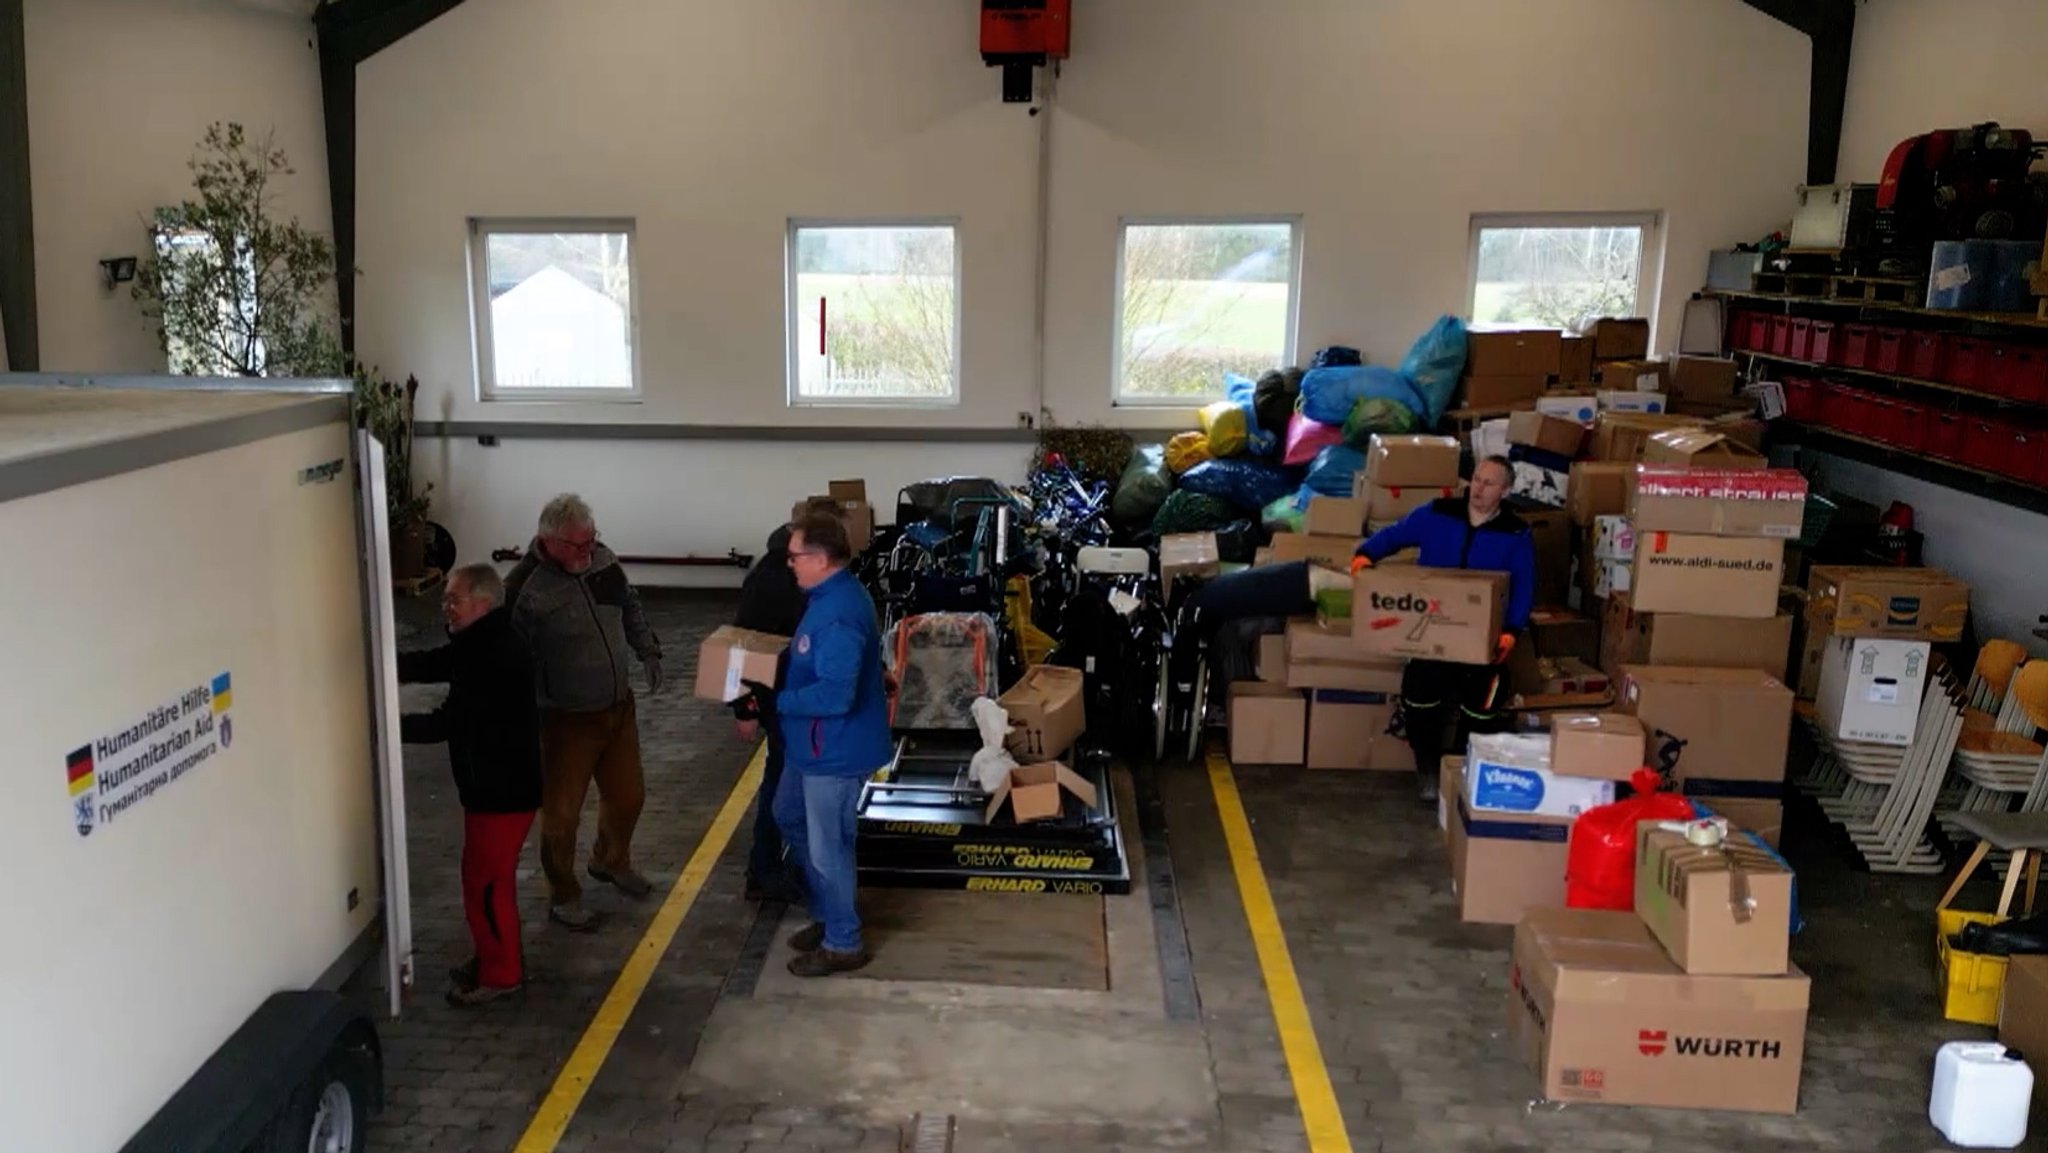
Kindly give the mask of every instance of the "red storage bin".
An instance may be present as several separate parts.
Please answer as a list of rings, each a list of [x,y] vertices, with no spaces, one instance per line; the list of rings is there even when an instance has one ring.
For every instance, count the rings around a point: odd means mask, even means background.
[[[1987,342],[1979,338],[1958,336],[1950,339],[1945,362],[1943,381],[1956,387],[1987,392],[1989,386],[1984,377]]]
[[[1889,400],[1891,420],[1888,436],[1882,438],[1900,450],[1916,453],[1925,452],[1929,437],[1928,419],[1930,410],[1924,404],[1901,399]]]
[[[1843,387],[1838,389],[1833,399],[1830,424],[1841,431],[1858,436],[1869,436],[1871,426],[1878,418],[1876,406],[1872,403],[1876,398],[1861,390]]]
[[[1844,367],[1855,368],[1869,368],[1871,360],[1874,331],[1871,326],[1862,324],[1847,324],[1842,326],[1840,335],[1842,349],[1837,363]]]
[[[1811,423],[1816,421],[1820,414],[1822,384],[1810,378],[1788,377],[1783,382],[1786,405],[1785,418],[1795,421]]]
[[[1905,375],[1928,381],[1941,381],[1948,338],[1944,334],[1932,332],[1913,332],[1907,338]]]
[[[1795,360],[1806,361],[1811,359],[1811,320],[1806,318],[1793,318],[1790,322],[1789,340],[1786,355]]]
[[[1743,313],[1743,325],[1745,340],[1744,347],[1752,351],[1761,352],[1767,351],[1769,345],[1770,317],[1766,314],[1758,312]]]
[[[1890,374],[1900,374],[1904,366],[1904,349],[1906,333],[1902,329],[1890,328],[1876,328],[1873,333],[1871,362],[1869,366],[1873,371]]]
[[[1808,359],[1817,364],[1829,364],[1835,351],[1834,343],[1835,323],[1827,321],[1816,320],[1811,322],[1811,339]]]
[[[1963,456],[1969,418],[1957,412],[1943,410],[1930,412],[1924,450],[1927,454],[1949,460],[1960,460]]]
[[[2022,345],[2008,346],[2004,369],[2005,376],[2000,392],[2017,400],[2038,404],[2048,404],[2048,348]]]
[[[1769,351],[1772,356],[1789,356],[1792,322],[1790,318],[1783,316],[1770,317],[1769,334]]]
[[[2039,463],[2043,448],[2048,446],[2048,435],[2039,430],[2020,426],[2012,426],[2002,467],[1997,470],[2008,478],[2028,483],[2037,483]]]
[[[2009,382],[2009,367],[2013,346],[1998,342],[1986,341],[1984,345],[1976,372],[1977,382],[1975,386],[1979,391],[2001,396],[2010,395],[2007,389]]]
[[[1967,422],[1961,462],[1969,467],[1989,473],[2002,473],[2010,455],[2013,442],[2012,428],[2003,421],[1990,418],[1970,418]]]

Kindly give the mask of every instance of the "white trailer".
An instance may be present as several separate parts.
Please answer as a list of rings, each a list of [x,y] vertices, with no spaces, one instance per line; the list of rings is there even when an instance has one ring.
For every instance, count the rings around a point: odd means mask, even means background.
[[[268,386],[130,378],[100,381],[0,375],[0,636],[0,854],[10,891],[0,943],[0,1149],[14,1153],[359,1153],[382,1088],[381,1050],[371,1017],[335,990],[382,949],[390,1010],[395,1014],[411,969],[380,448],[352,429],[345,381]]]

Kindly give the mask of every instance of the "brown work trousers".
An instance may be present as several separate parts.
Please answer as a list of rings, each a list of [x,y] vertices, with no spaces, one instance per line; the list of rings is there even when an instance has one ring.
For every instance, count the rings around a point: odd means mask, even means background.
[[[541,814],[541,857],[552,906],[578,902],[582,889],[575,865],[577,837],[581,813],[593,779],[598,790],[598,828],[590,859],[592,868],[612,873],[631,867],[630,842],[646,798],[639,744],[635,703],[630,699],[607,709],[587,712],[545,711],[542,716],[543,794]]]

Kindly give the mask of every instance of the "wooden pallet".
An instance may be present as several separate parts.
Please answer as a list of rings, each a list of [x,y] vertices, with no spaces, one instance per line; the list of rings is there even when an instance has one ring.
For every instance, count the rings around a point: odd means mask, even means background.
[[[1925,300],[1925,282],[1912,278],[1845,276],[1830,279],[1828,294],[1830,298],[1851,301],[1907,305],[1917,304]]]
[[[429,568],[419,576],[401,579],[393,578],[393,588],[401,596],[416,597],[438,586],[446,574],[438,568]]]
[[[1834,278],[1826,274],[1766,272],[1752,273],[1752,289],[1757,294],[1797,297],[1823,297],[1827,295],[1830,283]]]

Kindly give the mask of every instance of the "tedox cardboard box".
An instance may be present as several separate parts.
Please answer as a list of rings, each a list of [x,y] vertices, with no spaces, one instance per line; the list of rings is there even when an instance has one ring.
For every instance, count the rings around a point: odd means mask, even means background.
[[[1405,741],[1389,733],[1396,707],[1396,698],[1392,693],[1320,689],[1311,693],[1308,708],[1308,729],[1306,763],[1308,769],[1383,770],[1413,769],[1413,755]]]
[[[1792,692],[1776,679],[1755,670],[1626,666],[1620,672],[1616,709],[1635,715],[1645,731],[1649,765],[1677,783],[1682,793],[1709,805],[1745,828],[1762,834],[1776,814],[1755,809],[1719,809],[1723,801],[1763,802],[1771,806],[1781,804],[1793,705]]]
[[[1303,528],[1306,535],[1324,535],[1347,536],[1355,541],[1363,536],[1364,526],[1368,518],[1369,499],[1358,497],[1342,498],[1317,495],[1310,499],[1304,518]]]
[[[1259,682],[1237,681],[1230,686],[1228,708],[1229,757],[1234,765],[1299,765],[1303,763],[1307,722],[1306,704],[1301,693],[1282,686]]]
[[[1361,539],[1357,533],[1341,535],[1294,533],[1275,533],[1267,550],[1272,564],[1305,561],[1342,572],[1347,570]]]
[[[1591,336],[1564,336],[1561,341],[1558,375],[1561,383],[1568,385],[1591,384],[1595,379],[1595,342]]]
[[[2019,955],[2010,959],[2004,980],[1997,1040],[2008,1048],[2028,1056],[2030,1063],[2038,1063],[2040,1054],[2048,1054],[2048,955]],[[2029,1121],[2029,1133],[2048,1131],[2048,1094],[2037,1090],[2033,1095]]]
[[[1810,983],[1797,969],[1775,977],[1692,976],[1681,971],[1633,912],[1541,908],[1530,913],[1516,928],[1508,1001],[1509,1029],[1515,1047],[1539,1077],[1544,1098],[1560,1102],[1791,1113],[1797,1109]]]
[[[1567,492],[1567,507],[1573,523],[1583,526],[1591,525],[1597,517],[1604,515],[1618,515],[1626,513],[1632,464],[1624,462],[1581,461],[1573,463],[1568,475]]]
[[[1065,795],[1070,794],[1085,808],[1093,808],[1098,797],[1092,784],[1058,761],[1016,766],[992,795],[985,811],[985,822],[992,823],[1006,801],[1010,804],[1013,820],[1019,823],[1056,818],[1062,814]]]
[[[745,681],[773,687],[777,684],[779,661],[789,642],[787,638],[730,626],[721,626],[713,631],[700,645],[694,691],[697,698],[730,703],[746,693]]]
[[[1509,418],[1508,438],[1511,444],[1529,446],[1568,457],[1576,456],[1585,436],[1586,428],[1578,422],[1537,411],[1512,413]]]
[[[1783,680],[1789,653],[1793,618],[1784,612],[1770,618],[1736,618],[1677,613],[1645,613],[1635,611],[1632,592],[1618,592],[1608,598],[1601,634],[1601,666],[1614,674],[1623,664],[1754,669]]]
[[[1594,321],[1586,335],[1592,338],[1594,358],[1599,361],[1629,358],[1641,358],[1648,354],[1650,340],[1649,323],[1646,318],[1605,318]]]
[[[1828,639],[1815,704],[1815,719],[1830,735],[1846,741],[1903,747],[1912,744],[1926,686],[1930,642],[1835,636]]]
[[[1374,567],[1362,570],[1354,578],[1352,640],[1359,651],[1370,656],[1420,658],[1471,664],[1491,664],[1497,649],[1508,590],[1507,575],[1446,569]]]
[[[1000,696],[997,703],[1009,714],[1010,732],[1004,744],[1007,750],[1020,764],[1055,760],[1065,755],[1086,728],[1084,673],[1078,669],[1041,664],[1028,669],[1013,687]]]
[[[1779,976],[1787,973],[1793,873],[1779,860],[1734,831],[1719,846],[1692,846],[1683,832],[1664,830],[1657,821],[1637,824],[1634,910],[1680,968],[1692,975]]]
[[[1939,570],[1906,568],[1815,566],[1809,578],[1808,622],[1820,625],[1819,630],[1842,635],[1926,640],[1939,642],[1959,640],[1968,617],[1969,589],[1966,584]]]
[[[1479,328],[1468,331],[1465,370],[1472,376],[1555,375],[1561,371],[1563,336],[1559,330],[1539,329],[1504,330]]]
[[[1470,409],[1496,409],[1514,407],[1532,402],[1547,392],[1551,377],[1544,375],[1521,375],[1464,376],[1460,378],[1459,387],[1460,405]]]
[[[1351,638],[1351,619],[1309,619],[1290,620],[1285,635],[1286,652],[1285,681],[1290,689],[1322,689],[1389,694],[1398,693],[1405,662],[1399,659],[1372,657],[1361,654]]]
[[[1723,401],[1733,399],[1737,390],[1738,370],[1734,360],[1692,355],[1676,355],[1669,360],[1668,391],[1676,398],[1683,401]]]
[[[1171,534],[1161,537],[1158,548],[1160,577],[1163,588],[1169,589],[1180,575],[1202,576],[1215,575],[1220,569],[1220,557],[1216,535],[1212,532],[1203,533]]]
[[[1638,531],[1658,530],[1721,536],[1797,539],[1802,530],[1809,484],[1797,470],[1740,470],[1653,465],[1647,462],[1636,467],[1629,486],[1629,514]],[[1685,433],[1664,433],[1658,437],[1690,435]]]
[[[1676,612],[1715,616],[1767,619],[1776,617],[1784,541],[1638,530],[1636,537],[1636,557],[1628,593],[1639,612]]]
[[[1638,718],[1622,713],[1561,714],[1551,719],[1551,767],[1557,772],[1574,776],[1624,782],[1646,763],[1646,737]]]
[[[1366,475],[1370,484],[1382,487],[1439,487],[1459,484],[1460,449],[1455,438],[1447,436],[1421,435],[1375,435],[1371,437],[1366,457]]]
[[[1447,756],[1441,768],[1440,802],[1460,919],[1468,923],[1515,924],[1533,909],[1561,907],[1565,899],[1564,877],[1570,818],[1500,813],[1474,814],[1465,798],[1464,759]]]
[[[1768,466],[1763,455],[1722,433],[1698,429],[1672,429],[1651,434],[1643,449],[1642,463],[1697,469],[1762,469]]]
[[[1358,487],[1368,503],[1368,524],[1382,524],[1397,521],[1411,512],[1435,500],[1459,495],[1463,490],[1463,483],[1446,485],[1393,487],[1372,485],[1361,472],[1358,478]]]

